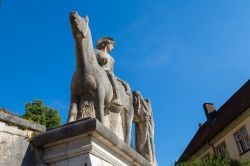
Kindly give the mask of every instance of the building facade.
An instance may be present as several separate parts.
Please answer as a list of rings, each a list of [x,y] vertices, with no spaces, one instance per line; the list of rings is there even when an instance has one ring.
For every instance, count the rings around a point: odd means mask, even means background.
[[[214,156],[222,156],[226,158],[237,159],[250,160],[250,80],[248,80],[242,87],[217,110],[216,110],[214,105],[211,103],[206,103],[203,105],[204,111],[206,115],[207,120],[204,124],[200,125],[198,130],[181,156],[178,161],[179,162],[186,161],[192,159],[198,161],[205,160]]]

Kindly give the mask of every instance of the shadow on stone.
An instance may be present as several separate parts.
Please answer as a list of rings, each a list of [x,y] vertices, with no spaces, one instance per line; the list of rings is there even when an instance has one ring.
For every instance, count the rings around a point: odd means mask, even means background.
[[[31,145],[29,145],[27,149],[24,157],[22,161],[21,166],[34,166],[36,164],[35,159],[34,149],[33,149]]]

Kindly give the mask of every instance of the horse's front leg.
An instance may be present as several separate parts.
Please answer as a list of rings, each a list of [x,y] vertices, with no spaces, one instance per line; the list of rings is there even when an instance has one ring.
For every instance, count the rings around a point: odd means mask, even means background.
[[[71,94],[70,103],[70,108],[67,122],[70,123],[68,122],[72,122],[76,121],[78,111],[77,107],[78,109],[79,101],[79,97],[73,94]]]

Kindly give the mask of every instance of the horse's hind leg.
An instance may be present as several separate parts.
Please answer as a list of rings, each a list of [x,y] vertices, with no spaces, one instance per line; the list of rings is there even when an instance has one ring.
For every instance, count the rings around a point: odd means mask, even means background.
[[[70,103],[70,108],[67,122],[69,123],[70,122],[76,121],[78,109],[77,110],[79,103],[79,97],[78,97],[75,95],[71,94]]]
[[[96,117],[102,124],[104,121],[104,109],[105,105],[104,104],[105,94],[105,90],[102,88],[98,88],[97,91],[97,108],[96,113]]]

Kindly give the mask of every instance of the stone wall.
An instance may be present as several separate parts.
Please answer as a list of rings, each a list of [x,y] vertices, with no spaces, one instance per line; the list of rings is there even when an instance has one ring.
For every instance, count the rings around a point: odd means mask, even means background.
[[[29,143],[32,137],[38,133],[42,132],[46,130],[45,126],[40,125],[35,123],[32,123],[28,121],[13,115],[1,112],[0,113],[0,166],[25,166],[34,165],[35,159],[34,154],[31,147]]]

